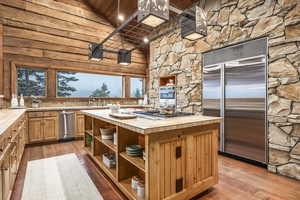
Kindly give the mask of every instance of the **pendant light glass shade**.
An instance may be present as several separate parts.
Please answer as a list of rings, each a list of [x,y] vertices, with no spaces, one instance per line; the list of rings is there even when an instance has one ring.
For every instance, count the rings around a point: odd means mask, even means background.
[[[89,54],[89,58],[90,60],[99,61],[103,59],[103,49],[102,45],[99,45],[95,43],[90,43],[89,46],[90,53]]]
[[[138,22],[140,22],[147,25],[152,27],[156,27],[168,20],[169,20],[169,0],[138,0],[138,12],[139,10],[138,18]]]
[[[181,18],[181,32],[182,38],[188,39],[191,40],[196,40],[201,38],[207,35],[207,18],[204,10],[199,7],[200,6],[196,6],[184,12]]]
[[[118,64],[125,65],[127,65],[131,64],[131,52],[127,50],[123,49],[120,49],[118,53]]]

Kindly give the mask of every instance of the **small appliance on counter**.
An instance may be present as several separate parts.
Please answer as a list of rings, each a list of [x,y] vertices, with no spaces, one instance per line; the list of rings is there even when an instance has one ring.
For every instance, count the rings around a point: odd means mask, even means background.
[[[159,98],[159,104],[160,110],[162,113],[163,114],[172,114],[175,112],[176,104],[176,87],[175,82],[176,76],[169,76],[165,77],[161,77],[160,79]]]
[[[39,100],[35,97],[33,97],[32,102],[32,108],[39,108],[40,106],[41,100]]]

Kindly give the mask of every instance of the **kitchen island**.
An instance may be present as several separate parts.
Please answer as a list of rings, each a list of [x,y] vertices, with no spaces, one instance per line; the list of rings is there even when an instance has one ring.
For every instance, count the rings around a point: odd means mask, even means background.
[[[85,116],[85,148],[91,157],[129,199],[148,200],[168,199],[185,200],[189,199],[218,183],[218,169],[217,162],[218,140],[219,125],[221,118],[196,115],[170,118],[150,119],[139,117],[132,119],[121,120],[111,117],[109,110],[83,110],[81,111]],[[126,154],[126,146],[135,144],[140,144],[145,150],[145,160],[141,157],[132,157]],[[131,188],[131,178],[137,176],[145,182],[145,197],[138,196],[136,190]],[[105,128],[107,127],[115,127],[117,138],[115,144],[113,140],[102,140],[100,128]],[[108,168],[104,163],[102,158],[104,153],[111,153],[115,155],[116,159],[116,168]]]

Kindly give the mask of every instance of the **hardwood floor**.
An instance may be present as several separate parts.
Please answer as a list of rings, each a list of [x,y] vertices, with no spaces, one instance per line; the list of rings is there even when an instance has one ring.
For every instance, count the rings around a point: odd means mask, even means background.
[[[22,161],[21,166],[19,173],[18,173],[11,200],[21,200],[23,185],[24,185],[25,175],[27,164],[28,161],[41,159],[60,155],[72,153],[76,153],[77,156],[81,163],[84,167],[94,183],[103,197],[104,200],[126,200],[126,198],[109,180],[97,167],[95,164],[82,149],[83,145],[83,141],[74,141],[72,142],[50,144],[41,146],[37,146],[27,147],[25,150]]]
[[[220,179],[219,184],[202,194],[194,198],[193,200],[300,200],[300,181],[298,181],[270,173],[266,169],[248,164],[240,161],[234,160],[230,158],[219,156],[219,166],[220,170],[219,177]],[[125,197],[109,180],[96,166],[88,156],[82,151],[82,141],[75,141],[73,142],[61,143],[30,147],[26,148],[22,161],[21,168],[18,174],[13,194],[11,200],[20,200],[21,198],[25,175],[27,162],[31,160],[35,160],[60,155],[71,153],[76,153],[81,163],[84,167],[105,200],[122,200],[126,199]]]

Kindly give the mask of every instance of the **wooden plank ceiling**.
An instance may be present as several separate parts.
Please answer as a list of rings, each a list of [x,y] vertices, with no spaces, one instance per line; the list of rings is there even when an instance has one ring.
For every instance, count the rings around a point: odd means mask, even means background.
[[[118,0],[87,0],[87,3],[99,14],[106,18],[111,23],[116,26],[119,23],[117,19],[118,5]],[[120,0],[120,6],[119,4],[120,9],[120,13],[124,14],[125,19],[127,18],[137,10],[137,0]],[[191,6],[196,2],[200,0],[170,0],[170,3],[180,9],[185,9]]]
[[[112,25],[116,27],[122,23],[117,19],[118,13],[118,0],[86,0],[87,4],[98,14],[102,16],[108,20]],[[147,26],[142,24],[139,24],[135,21],[133,21],[121,31],[121,35],[129,42],[135,45],[139,45],[143,42],[143,38],[153,31],[153,28]],[[137,0],[120,0],[119,11],[124,17],[126,19],[132,15],[137,9]],[[170,4],[178,8],[183,10],[192,6],[196,2],[200,0],[170,0]]]

